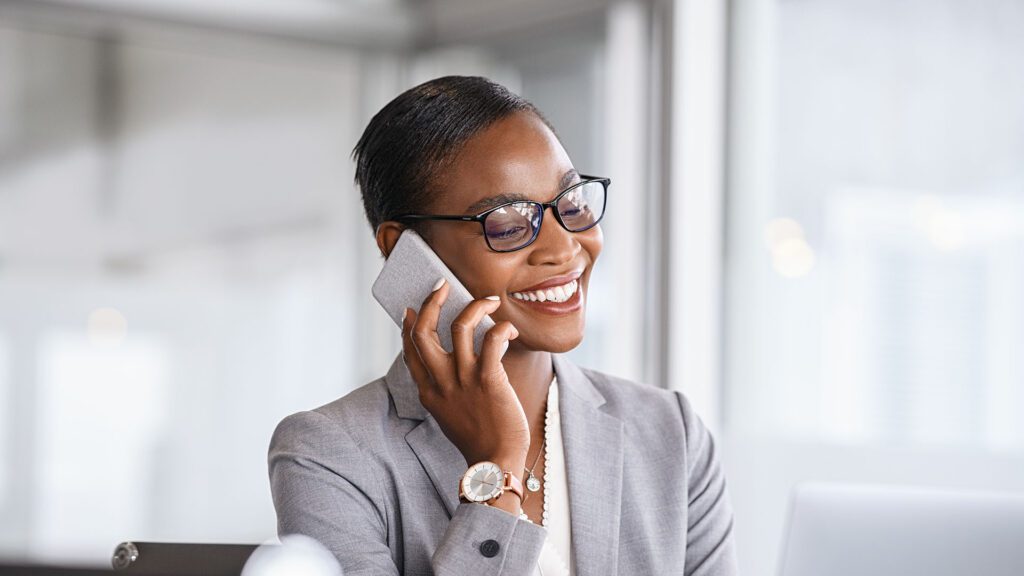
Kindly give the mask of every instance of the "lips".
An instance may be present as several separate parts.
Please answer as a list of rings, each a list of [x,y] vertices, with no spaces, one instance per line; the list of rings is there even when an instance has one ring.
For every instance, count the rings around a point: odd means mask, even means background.
[[[572,314],[582,309],[583,303],[583,291],[579,280],[571,280],[567,285],[544,289],[525,292],[515,292],[510,294],[510,301],[533,311],[540,312],[551,315],[563,315]]]
[[[563,286],[574,280],[579,279],[583,273],[583,269],[579,269],[569,273],[549,278],[541,283],[514,291],[521,293],[542,290],[555,287],[556,286]]]

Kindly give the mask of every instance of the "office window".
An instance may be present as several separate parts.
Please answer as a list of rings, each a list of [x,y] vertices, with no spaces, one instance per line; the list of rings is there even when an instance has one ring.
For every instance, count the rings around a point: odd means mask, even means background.
[[[8,487],[11,471],[11,463],[8,449],[9,435],[8,428],[13,420],[10,416],[10,393],[11,389],[9,360],[8,355],[8,342],[4,334],[0,334],[0,513],[5,509],[8,501]]]
[[[743,0],[733,3],[726,257],[724,449],[744,574],[770,576],[776,567],[791,487],[805,480],[895,484],[1019,492],[1024,490],[1024,296],[1024,70],[1019,65],[1024,49],[1024,4],[1010,0],[815,1]]]
[[[153,475],[161,437],[168,418],[167,359],[162,343],[136,334],[122,341],[95,331],[88,336],[79,332],[54,332],[44,337],[39,352],[39,383],[35,424],[39,432],[34,438],[36,461],[31,526],[31,554],[52,559],[59,556],[75,560],[91,557],[95,552],[148,530],[147,520],[154,503],[159,479]]]
[[[857,444],[958,445],[997,450],[1024,448],[1024,428],[1012,407],[1024,406],[1024,371],[1017,353],[1024,344],[1024,171],[1019,160],[1024,156],[1024,76],[1017,60],[1024,51],[1024,5],[1000,0],[891,3],[837,0],[822,2],[741,2],[735,33],[738,49],[729,219],[727,367],[729,401],[726,414],[736,432]]]

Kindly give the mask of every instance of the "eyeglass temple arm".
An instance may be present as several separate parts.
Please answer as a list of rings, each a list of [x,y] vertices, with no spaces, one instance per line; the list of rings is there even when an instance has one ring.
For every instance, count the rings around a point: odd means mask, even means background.
[[[416,221],[435,220],[471,221],[478,221],[478,216],[454,215],[419,215],[411,214],[396,217],[395,220],[399,222],[412,220]]]

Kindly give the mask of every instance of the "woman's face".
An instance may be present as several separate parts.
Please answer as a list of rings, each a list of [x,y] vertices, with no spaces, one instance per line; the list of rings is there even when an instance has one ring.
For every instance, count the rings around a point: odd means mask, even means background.
[[[476,299],[495,294],[501,298],[501,307],[490,316],[496,321],[510,320],[521,335],[509,346],[553,352],[566,352],[582,342],[585,323],[585,306],[592,269],[603,246],[602,231],[598,225],[584,232],[572,233],[560,226],[550,209],[546,209],[539,234],[533,244],[513,252],[501,253],[490,250],[485,240],[482,226],[476,222],[429,222],[428,243]],[[530,200],[549,202],[561,191],[580,180],[566,152],[550,129],[533,113],[519,112],[500,120],[468,141],[456,158],[452,166],[437,179],[435,186],[441,192],[428,211],[435,214],[476,214],[488,209],[474,206],[497,195],[520,195]],[[554,279],[559,286],[576,279],[576,292],[565,303],[535,302],[514,297]]]

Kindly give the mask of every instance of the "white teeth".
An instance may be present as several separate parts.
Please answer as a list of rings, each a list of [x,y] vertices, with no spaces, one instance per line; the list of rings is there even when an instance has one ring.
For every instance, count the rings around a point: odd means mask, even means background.
[[[565,285],[547,289],[528,292],[515,292],[510,295],[515,298],[526,301],[538,301],[543,302],[547,301],[558,302],[565,302],[573,297],[578,288],[578,283],[576,279]]]

